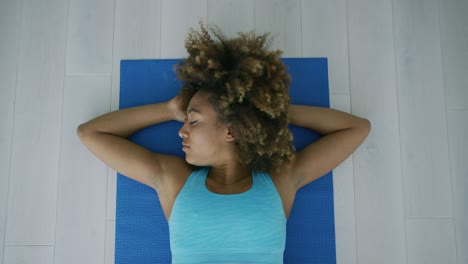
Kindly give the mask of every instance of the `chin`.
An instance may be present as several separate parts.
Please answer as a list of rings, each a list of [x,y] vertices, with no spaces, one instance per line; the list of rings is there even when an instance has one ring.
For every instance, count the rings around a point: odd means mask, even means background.
[[[186,156],[185,159],[188,164],[195,166],[202,167],[206,166],[210,166],[211,165],[202,162],[191,159],[190,158]]]
[[[191,159],[186,155],[185,159],[188,164],[196,166],[199,166],[196,161],[195,161]]]

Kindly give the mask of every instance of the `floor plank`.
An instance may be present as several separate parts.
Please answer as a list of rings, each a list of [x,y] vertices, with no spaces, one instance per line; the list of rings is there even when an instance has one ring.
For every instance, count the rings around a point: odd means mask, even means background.
[[[115,262],[115,221],[106,221],[106,234],[105,255],[105,264],[114,264]]]
[[[407,219],[408,263],[415,264],[438,264],[442,263],[447,264],[457,264],[454,234],[454,225],[453,218],[430,218],[426,219],[414,218]]]
[[[451,162],[451,169],[454,203],[455,231],[457,246],[458,262],[459,264],[468,263],[468,251],[466,250],[468,247],[468,212],[467,208],[468,194],[468,142],[466,138],[468,134],[468,110],[448,110],[448,121],[449,143]]]
[[[27,264],[31,263],[38,264],[48,264],[53,263],[54,251],[54,246],[6,246],[5,251],[5,255],[3,261],[4,264],[12,264],[23,263]]]
[[[76,133],[78,125],[110,111],[111,75],[72,75],[65,78],[63,118],[62,125],[62,137],[59,190],[58,196],[56,238],[55,263],[104,263],[105,243],[106,203],[107,191],[107,165],[94,156],[90,156],[89,151],[80,141]]]
[[[438,0],[440,16],[439,14],[441,37],[441,46],[442,44],[444,82],[447,106],[447,109],[468,109],[468,74],[467,76],[468,68],[468,1],[464,0]]]
[[[0,35],[1,39],[0,52],[0,262],[2,264],[4,244],[6,232],[5,228],[7,215],[8,192],[10,168],[11,148],[14,117],[14,109],[18,52],[21,18],[21,3],[18,1],[10,0],[8,1],[3,1],[0,10]]]
[[[348,20],[351,108],[351,112],[355,115],[369,119],[372,124],[372,130],[368,137],[354,153],[354,169],[355,191],[356,217],[357,263],[406,263],[406,253],[405,230],[401,168],[400,146],[396,88],[391,5],[390,1],[356,0],[348,1]]]
[[[348,42],[346,0],[322,1],[313,1],[301,0],[302,32],[302,57],[328,57],[329,87],[330,94],[350,94],[349,77],[348,46]]]
[[[396,66],[397,72],[397,78],[402,167],[406,213],[406,217],[417,216],[453,216],[446,121],[445,104],[442,75],[442,60],[440,52],[440,36],[438,28],[437,9],[437,0],[393,0],[393,6]]]
[[[255,24],[254,19],[254,1],[248,0],[208,0],[208,22],[216,24],[222,31],[222,32],[227,38],[236,37],[238,32],[248,32],[254,29]]]
[[[37,1],[26,1],[22,2],[22,14],[17,77],[11,157],[11,167],[10,174],[5,245],[53,245],[55,241],[55,233],[58,173],[59,169],[61,123],[63,88],[67,10],[67,2],[57,0]]]
[[[205,24],[207,20],[207,0],[198,0],[189,2],[184,0],[162,0],[162,10],[164,10],[161,19],[161,58],[183,58],[189,56],[185,48],[185,40],[190,27],[192,27],[198,31],[200,18]]]
[[[283,51],[282,57],[302,57],[301,25],[301,4],[300,0],[292,0],[288,1],[276,0],[254,0],[254,26],[256,33],[261,34],[267,32],[271,32],[272,41],[270,47],[271,50],[276,50],[278,49]]]
[[[65,70],[66,74],[112,74],[112,50],[114,17],[114,0],[101,0],[97,1],[93,0],[70,0],[69,3],[66,60]]]

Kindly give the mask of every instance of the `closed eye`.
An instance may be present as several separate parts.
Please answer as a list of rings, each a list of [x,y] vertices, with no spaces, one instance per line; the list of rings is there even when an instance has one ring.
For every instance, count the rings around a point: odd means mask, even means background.
[[[197,122],[199,121],[197,120],[193,121],[191,121],[190,124],[192,125],[196,123]]]

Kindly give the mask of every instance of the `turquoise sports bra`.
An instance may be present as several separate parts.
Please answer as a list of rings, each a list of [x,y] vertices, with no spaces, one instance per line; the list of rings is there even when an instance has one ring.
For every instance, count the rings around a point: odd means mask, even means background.
[[[206,180],[210,167],[205,167],[199,170],[192,172],[175,200],[168,223],[169,227],[170,243],[173,263],[282,263],[286,237],[286,218],[281,198],[273,182],[267,173],[253,172],[253,185],[248,191],[238,194],[217,194],[210,191],[206,188]]]

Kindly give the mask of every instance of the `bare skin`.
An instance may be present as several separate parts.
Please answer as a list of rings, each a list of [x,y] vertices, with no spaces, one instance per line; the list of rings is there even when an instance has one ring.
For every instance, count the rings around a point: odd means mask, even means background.
[[[245,192],[251,188],[253,183],[251,172],[240,163],[234,143],[236,139],[231,133],[228,125],[217,122],[217,114],[211,106],[205,93],[197,93],[191,99],[187,112],[178,111],[178,97],[165,102],[124,109],[105,114],[80,125],[77,130],[80,141],[94,154],[113,169],[130,178],[152,187],[158,194],[162,208],[167,220],[169,220],[175,199],[193,170],[192,165],[211,167],[206,182],[206,187],[213,192],[223,194],[233,194]],[[278,171],[270,171],[269,174],[282,199],[285,214],[288,219],[297,192],[300,188],[319,178],[335,168],[355,151],[371,131],[369,120],[336,110],[312,106],[290,105],[288,111],[289,119],[291,124],[304,127],[318,132],[322,137],[294,154],[293,161],[283,164]],[[185,123],[178,133],[184,145],[185,158],[152,152],[128,140],[129,136],[142,128],[170,120],[177,120]]]
[[[185,160],[190,164],[200,166],[209,166],[211,167],[206,180],[206,187],[212,192],[220,194],[236,194],[248,191],[253,186],[252,172],[239,161],[238,153],[234,144],[235,137],[230,132],[228,125],[219,123],[217,119],[217,114],[208,102],[209,94],[198,93],[193,96],[187,109],[186,119],[184,119],[184,124],[180,130],[179,135],[183,140],[184,151],[186,154]],[[283,199],[283,203],[286,217],[288,217],[295,197],[295,189],[288,188],[286,181],[280,181],[279,175],[270,173],[273,181]],[[167,211],[166,215],[170,215],[175,198],[190,174],[179,181],[174,183],[177,187],[173,188],[174,192],[170,194],[171,198],[169,203],[165,206]],[[180,117],[184,116],[179,112]]]

